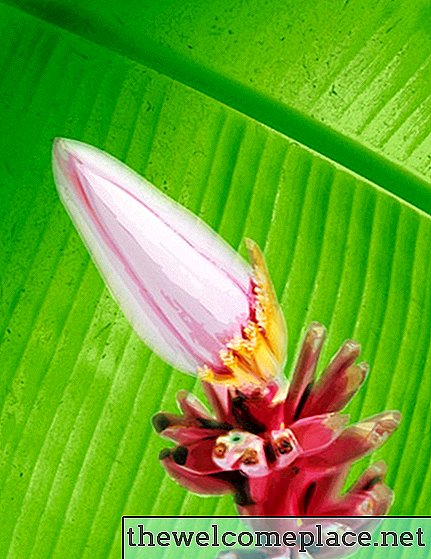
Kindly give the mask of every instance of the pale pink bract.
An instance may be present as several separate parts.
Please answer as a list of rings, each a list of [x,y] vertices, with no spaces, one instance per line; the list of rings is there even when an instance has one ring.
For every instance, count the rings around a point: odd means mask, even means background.
[[[148,344],[168,362],[186,372],[195,373],[198,366],[208,364],[216,368],[221,367],[218,354],[226,341],[239,334],[249,315],[249,267],[227,244],[223,242],[198,218],[171,200],[123,164],[98,149],[76,141],[59,139],[54,145],[54,174],[59,194],[75,225],[89,249],[107,284],[135,329]]]

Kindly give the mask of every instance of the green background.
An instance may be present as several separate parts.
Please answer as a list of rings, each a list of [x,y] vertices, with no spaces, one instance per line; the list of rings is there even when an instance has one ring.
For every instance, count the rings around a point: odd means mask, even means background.
[[[349,408],[353,420],[387,409],[401,409],[404,419],[396,435],[372,457],[385,459],[389,467],[388,481],[397,494],[392,514],[429,514],[431,496],[430,439],[431,233],[431,4],[427,1],[256,1],[142,1],[24,0],[12,5],[0,4],[0,240],[0,511],[0,558],[44,557],[111,558],[120,556],[121,514],[233,514],[231,498],[201,498],[187,493],[168,478],[158,463],[157,453],[166,443],[151,431],[150,417],[160,409],[175,410],[174,395],[179,388],[195,389],[195,380],[169,368],[141,344],[109,295],[57,197],[51,173],[51,147],[54,136],[72,137],[108,150],[201,217],[244,254],[243,236],[254,238],[265,251],[271,274],[286,315],[289,331],[289,370],[306,324],[317,319],[328,327],[328,342],[322,359],[325,363],[346,337],[360,340],[372,374]],[[352,479],[371,461],[368,457],[352,470]]]

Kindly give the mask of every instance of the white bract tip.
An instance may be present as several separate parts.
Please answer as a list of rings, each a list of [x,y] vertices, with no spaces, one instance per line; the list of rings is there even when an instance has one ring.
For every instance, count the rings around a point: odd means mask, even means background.
[[[61,199],[100,271],[123,311],[137,332],[148,345],[166,361],[184,371],[195,373],[197,368],[206,365],[216,370],[223,367],[218,354],[228,340],[241,335],[242,327],[247,324],[250,312],[250,273],[248,265],[219,237],[205,224],[194,215],[166,196],[144,179],[117,160],[94,147],[73,140],[57,139],[54,144],[53,161],[54,176]]]

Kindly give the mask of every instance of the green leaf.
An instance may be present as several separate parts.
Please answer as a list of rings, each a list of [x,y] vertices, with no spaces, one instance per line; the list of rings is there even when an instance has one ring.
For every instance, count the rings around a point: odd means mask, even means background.
[[[30,13],[0,4],[2,38],[0,100],[2,126],[0,172],[0,346],[1,382],[0,449],[1,557],[107,558],[119,557],[121,514],[234,514],[231,498],[201,498],[187,493],[166,476],[156,457],[165,443],[151,431],[150,417],[161,409],[173,410],[175,393],[180,387],[199,391],[194,379],[169,368],[140,343],[111,299],[57,197],[51,173],[51,144],[55,136],[76,138],[107,150],[207,221],[244,254],[243,237],[252,237],[262,246],[289,325],[289,370],[305,327],[313,319],[329,327],[324,362],[344,339],[352,337],[363,343],[363,356],[371,365],[371,376],[349,409],[353,420],[387,409],[400,409],[405,419],[396,435],[372,458],[385,458],[396,497],[392,514],[428,514],[431,490],[429,401],[431,397],[430,355],[431,316],[430,251],[431,234],[429,178],[430,40],[425,34],[426,1],[409,6],[384,2],[365,10],[363,2],[337,2],[340,21],[319,2],[303,12],[285,10],[285,2],[268,3],[261,11],[244,11],[243,3],[155,2],[147,7],[134,0],[125,10],[120,3],[21,2]],[[352,480],[364,466],[364,462],[353,469]]]

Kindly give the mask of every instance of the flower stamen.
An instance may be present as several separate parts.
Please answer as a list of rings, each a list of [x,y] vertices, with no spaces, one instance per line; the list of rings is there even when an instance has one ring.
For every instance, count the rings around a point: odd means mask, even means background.
[[[220,443],[220,442],[216,444],[214,448],[214,455],[218,458],[224,458],[225,455],[227,450],[227,446],[223,443]]]
[[[198,373],[201,379],[208,382],[227,384],[238,387],[256,386],[262,386],[280,375],[285,361],[286,341],[286,328],[284,318],[268,273],[263,254],[254,242],[247,239],[246,243],[252,267],[252,294],[250,304],[250,318],[242,329],[242,337],[236,336],[227,342],[219,354],[222,367],[220,371],[214,369],[207,365],[199,368]]]
[[[244,452],[241,458],[242,463],[246,465],[254,465],[258,464],[259,460],[258,454],[256,450],[249,448],[244,451]]]

